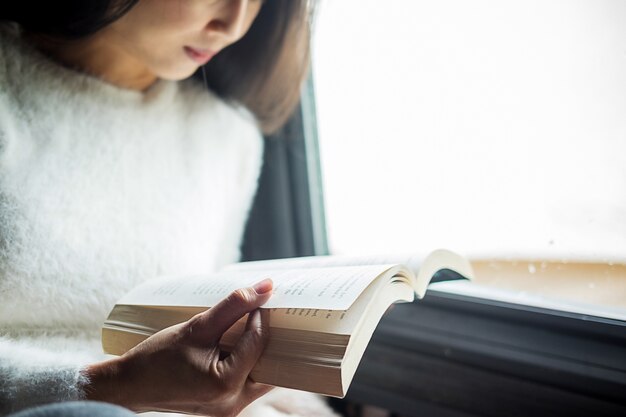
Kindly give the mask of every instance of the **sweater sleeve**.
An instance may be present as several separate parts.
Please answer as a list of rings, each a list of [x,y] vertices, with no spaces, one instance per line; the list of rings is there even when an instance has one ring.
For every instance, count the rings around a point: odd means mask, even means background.
[[[32,406],[63,401],[79,400],[84,398],[84,388],[88,382],[87,378],[81,371],[84,365],[80,363],[82,358],[80,354],[75,355],[71,352],[62,348],[55,350],[38,347],[26,341],[13,340],[0,336],[0,417]]]

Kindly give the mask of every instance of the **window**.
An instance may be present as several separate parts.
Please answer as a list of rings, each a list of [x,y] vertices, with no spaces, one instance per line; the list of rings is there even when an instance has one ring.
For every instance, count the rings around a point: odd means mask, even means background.
[[[559,299],[569,304],[596,304],[600,316],[618,308],[626,318],[626,188],[626,53],[626,3],[619,1],[419,1],[342,0],[321,3],[316,30],[314,64],[321,155],[330,251],[336,253],[425,252],[441,246],[456,250],[476,260],[479,282],[521,294],[525,303],[533,293],[543,300]],[[586,266],[586,274],[571,274]]]
[[[425,252],[443,245],[472,257],[481,281],[462,288],[457,282],[433,284],[421,302],[397,306],[380,322],[346,397],[352,404],[373,404],[402,416],[517,416],[626,415],[626,186],[626,52],[626,3],[619,1],[513,1],[323,0],[318,12],[313,73],[318,124],[315,119],[311,84],[306,88],[301,109],[267,147],[263,177],[244,248],[247,259],[318,254]]]
[[[330,253],[424,252],[443,245],[472,257],[478,269],[492,271],[503,261],[508,269],[482,279],[490,293],[433,286],[422,302],[396,307],[379,325],[348,393],[348,400],[357,404],[374,404],[401,416],[618,415],[626,414],[626,314],[626,194],[626,73],[625,34],[626,4],[618,1],[419,1],[324,0],[320,6],[315,36],[314,75],[328,242]],[[319,189],[309,183],[304,189],[312,207],[306,234],[314,242],[325,234],[313,232],[321,219]],[[311,147],[292,154],[288,159],[311,174]],[[299,132],[312,113],[304,109]],[[301,193],[303,184],[292,184],[292,192]]]

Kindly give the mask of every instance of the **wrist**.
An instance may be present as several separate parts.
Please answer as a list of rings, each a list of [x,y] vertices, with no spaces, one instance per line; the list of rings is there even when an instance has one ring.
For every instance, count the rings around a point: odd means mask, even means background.
[[[85,399],[92,401],[97,401],[115,404],[133,410],[133,406],[132,397],[127,387],[127,379],[124,375],[124,366],[122,358],[116,358],[109,360],[89,365],[83,369],[82,373],[85,375],[88,381],[84,388],[85,395]]]

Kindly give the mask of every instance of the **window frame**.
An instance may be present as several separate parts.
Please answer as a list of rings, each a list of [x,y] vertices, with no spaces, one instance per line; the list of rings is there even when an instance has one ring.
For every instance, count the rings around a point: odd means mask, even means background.
[[[242,260],[257,260],[317,255],[325,255],[329,253],[327,241],[317,128],[315,104],[312,80],[309,76],[302,90],[301,100],[295,111],[286,124],[276,133],[265,137],[263,168],[259,180],[259,185],[250,214],[244,235],[242,250]]]
[[[350,401],[375,405],[405,416],[489,416],[518,415],[523,416],[626,415],[626,322],[615,320],[482,299],[432,290],[420,302],[396,306],[380,323],[368,347],[347,396]]]

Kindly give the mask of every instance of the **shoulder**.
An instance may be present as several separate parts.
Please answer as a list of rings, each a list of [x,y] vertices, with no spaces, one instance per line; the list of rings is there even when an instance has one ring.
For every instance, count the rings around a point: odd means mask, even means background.
[[[20,143],[27,141],[30,136],[26,133],[30,131],[39,123],[39,119],[32,114],[30,105],[34,97],[43,94],[39,86],[48,84],[49,70],[44,61],[34,49],[24,42],[17,26],[4,22],[0,22],[0,165],[16,152],[17,137]]]
[[[16,28],[12,25],[0,22],[0,93],[4,93],[8,67],[15,59],[20,57],[15,55],[15,44],[18,39],[18,33]]]
[[[12,85],[18,80],[12,80],[12,75],[15,67],[20,67],[22,62],[22,57],[20,45],[20,39],[16,28],[9,24],[0,22],[0,98],[6,98]]]
[[[0,88],[3,94],[10,94],[17,96],[25,90],[28,90],[33,81],[39,78],[46,78],[58,76],[54,72],[54,65],[50,65],[45,57],[38,51],[22,38],[20,30],[17,26],[6,22],[0,22]]]
[[[15,85],[19,84],[19,80],[14,80],[12,76],[13,68],[20,65],[21,59],[19,52],[19,48],[14,44],[17,39],[17,33],[15,28],[5,23],[0,23],[0,155],[4,155],[14,128],[15,117],[18,117],[17,111],[18,107],[13,99],[15,91]]]

